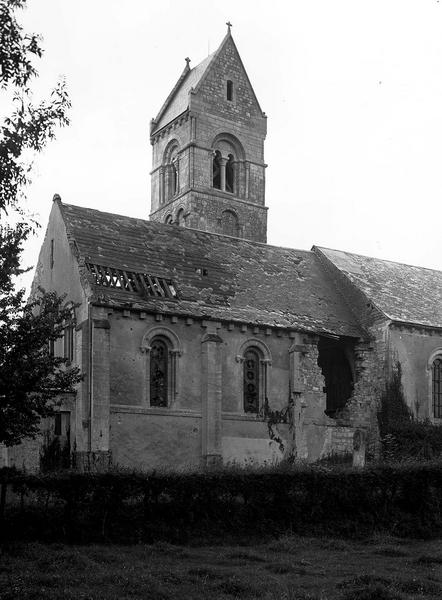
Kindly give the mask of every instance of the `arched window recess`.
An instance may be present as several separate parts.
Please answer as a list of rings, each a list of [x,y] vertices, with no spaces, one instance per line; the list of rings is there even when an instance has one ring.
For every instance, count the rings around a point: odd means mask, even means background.
[[[141,351],[146,355],[145,374],[145,387],[144,394],[145,402],[148,407],[170,408],[174,406],[178,396],[179,358],[182,353],[179,339],[173,331],[165,327],[152,327],[143,337],[141,345]]]
[[[268,347],[260,340],[252,338],[242,344],[236,357],[236,361],[242,366],[242,410],[247,414],[258,414],[260,410],[263,406],[268,395],[269,368],[271,367],[271,356]]]
[[[163,160],[163,166],[160,172],[161,181],[160,186],[162,193],[161,203],[167,202],[179,193],[180,186],[179,175],[179,146],[177,140],[172,140],[168,145],[164,153]]]
[[[177,213],[176,218],[176,224],[179,226],[184,227],[186,226],[185,217],[185,213],[183,208],[180,208]]]
[[[234,237],[239,237],[240,233],[239,222],[237,214],[231,210],[224,210],[221,216],[221,221],[222,233]]]
[[[212,187],[224,191],[231,193],[234,193],[235,189],[235,160],[234,155],[230,152],[225,158],[219,150],[215,150],[213,153],[212,166]]]
[[[212,141],[212,187],[222,191],[237,194],[241,186],[238,180],[241,170],[238,163],[245,161],[244,149],[238,139],[234,136],[228,133],[221,133]]]
[[[442,420],[442,348],[439,348],[433,352],[429,359],[427,368],[429,373],[429,392],[430,418],[437,421]]]

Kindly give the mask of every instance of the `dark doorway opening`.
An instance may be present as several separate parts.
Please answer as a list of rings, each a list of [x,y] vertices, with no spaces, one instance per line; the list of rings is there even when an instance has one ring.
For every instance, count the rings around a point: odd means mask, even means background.
[[[345,340],[336,340],[328,338],[320,338],[318,345],[319,356],[318,357],[318,364],[321,369],[325,379],[326,407],[325,412],[328,416],[333,418],[337,415],[338,411],[342,410],[352,393],[354,385],[353,374],[349,360],[353,356],[352,345]]]

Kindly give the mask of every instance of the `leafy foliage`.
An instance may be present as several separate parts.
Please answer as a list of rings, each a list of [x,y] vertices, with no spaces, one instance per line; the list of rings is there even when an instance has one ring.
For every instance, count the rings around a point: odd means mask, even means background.
[[[0,63],[2,68],[1,77],[2,88],[11,83],[18,87],[22,87],[26,85],[31,77],[37,74],[32,64],[30,59],[33,54],[41,58],[42,51],[39,45],[39,38],[35,35],[24,34],[22,28],[17,22],[15,17],[14,10],[25,7],[25,0],[3,0],[0,4]]]
[[[51,100],[33,104],[29,86],[31,79],[38,74],[31,59],[42,57],[38,35],[24,33],[16,18],[16,11],[25,7],[25,0],[0,0],[0,86],[4,93],[12,93],[14,109],[0,127],[0,426],[0,441],[9,445],[17,443],[22,437],[33,435],[37,432],[39,419],[50,412],[50,402],[58,392],[70,390],[79,379],[78,369],[65,370],[65,359],[49,355],[48,342],[61,336],[64,322],[70,315],[68,310],[62,307],[64,299],[40,290],[29,304],[24,303],[24,290],[15,291],[15,278],[24,272],[20,265],[23,244],[38,225],[21,207],[26,185],[30,182],[31,162],[25,161],[25,155],[39,153],[54,136],[56,127],[68,124],[67,112],[70,104],[64,83],[60,82],[51,94]]]
[[[13,311],[10,306],[4,315],[0,315],[0,406],[0,439],[7,445],[17,444],[23,436],[32,436],[37,433],[40,418],[52,413],[52,399],[61,392],[72,391],[74,386],[79,380],[79,368],[63,369],[67,359],[50,355],[48,341],[61,337],[65,321],[71,320],[71,307],[62,307],[65,298],[52,293],[40,291],[39,295],[31,302]]]
[[[42,56],[43,51],[39,43],[39,36],[32,34],[25,34],[16,19],[15,10],[25,7],[25,0],[0,0],[0,85],[3,90],[12,92],[15,109],[9,117],[5,118],[0,130],[0,211],[4,211],[9,207],[20,210],[18,203],[24,187],[29,181],[30,165],[23,160],[23,156],[26,151],[40,152],[49,139],[54,139],[56,127],[70,124],[66,113],[71,108],[64,81],[59,82],[51,94],[50,101],[43,101],[36,105],[32,104],[32,97],[29,85],[32,78],[38,74],[32,63],[32,58]]]
[[[390,379],[387,381],[385,389],[381,399],[381,405],[378,414],[378,422],[381,436],[389,434],[392,427],[397,427],[411,422],[412,418],[412,414],[405,401],[402,385],[402,370],[400,362],[398,360],[393,367]]]
[[[72,460],[70,444],[68,439],[61,441],[60,440],[59,436],[52,436],[50,431],[46,431],[44,434],[44,442],[40,450],[40,471],[44,473],[45,472],[57,471],[61,469],[69,469],[72,465]]]
[[[397,362],[393,370],[391,378],[387,383],[385,391],[381,399],[381,405],[378,414],[378,421],[381,438],[383,458],[388,461],[431,460],[442,456],[442,426],[433,424],[427,421],[422,422],[416,421],[407,405],[404,397],[401,379],[402,375],[400,362]]]

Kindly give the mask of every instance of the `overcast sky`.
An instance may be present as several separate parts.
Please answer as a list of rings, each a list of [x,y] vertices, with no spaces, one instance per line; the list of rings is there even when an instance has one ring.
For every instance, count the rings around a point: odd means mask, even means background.
[[[41,236],[30,244],[26,259],[35,265],[55,191],[65,202],[148,219],[150,204],[151,147],[149,140],[149,120],[155,116],[184,67],[188,55],[193,67],[218,47],[226,32],[226,20],[233,22],[232,33],[257,96],[268,117],[268,134],[265,149],[268,216],[268,240],[271,244],[308,249],[314,244],[442,270],[441,234],[442,220],[442,7],[438,0],[272,0],[215,0],[125,0],[29,0],[21,19],[27,30],[43,34],[44,58],[37,63],[41,78],[35,83],[36,98],[47,95],[60,75],[65,75],[72,102],[71,123],[37,160],[33,183],[29,191],[29,207],[37,213],[42,226]]]

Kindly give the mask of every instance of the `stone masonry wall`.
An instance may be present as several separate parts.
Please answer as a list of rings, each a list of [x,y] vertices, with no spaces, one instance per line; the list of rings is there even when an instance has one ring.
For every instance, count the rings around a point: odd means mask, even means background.
[[[375,452],[378,444],[378,436],[377,413],[381,396],[385,386],[385,381],[388,376],[390,365],[390,346],[389,333],[390,321],[370,301],[357,287],[353,285],[345,275],[335,267],[319,249],[315,248],[315,252],[320,259],[328,275],[340,292],[342,297],[363,328],[361,332],[361,338],[355,347],[355,383],[352,395],[336,422],[340,425],[344,425],[355,428],[361,427],[368,432],[368,443],[370,450]]]
[[[185,226],[192,228],[210,232],[221,232],[221,226],[222,214],[224,210],[234,210],[238,217],[240,232],[239,238],[252,239],[266,243],[267,217],[267,208],[253,206],[230,197],[218,191],[209,194],[192,192],[183,194],[157,211],[155,219],[164,222],[169,215],[175,224],[179,210],[184,209]]]
[[[442,334],[441,330],[426,328],[404,324],[393,324],[390,328],[390,341],[391,363],[399,361],[402,368],[402,383],[405,399],[409,407],[417,418],[421,420],[428,419],[438,423],[433,414],[432,389],[432,363],[435,358],[442,355]]]
[[[238,236],[266,243],[267,216],[265,206],[265,182],[264,141],[266,134],[266,118],[261,111],[233,41],[229,36],[223,44],[217,57],[195,91],[191,91],[189,98],[189,111],[152,136],[153,154],[153,169],[151,175],[151,219],[162,222],[170,218],[174,221],[179,210],[184,209],[186,217],[185,226],[222,234],[222,212],[227,209],[235,213],[239,222]],[[216,140],[224,137],[235,146],[235,185],[234,194],[212,188],[212,163]],[[163,192],[164,202],[160,204],[161,188],[167,187],[164,160],[164,154],[167,148],[175,139],[179,147],[179,188],[175,196],[170,198]],[[233,81],[233,100],[226,100],[226,80]]]
[[[160,134],[152,138],[152,160],[151,183],[151,213],[154,213],[163,206],[160,199],[161,186],[165,183],[166,173],[163,176],[163,181],[161,181],[161,174],[164,170],[165,164],[164,158],[167,147],[172,143],[176,142],[178,146],[179,189],[178,193],[189,189],[189,149],[188,145],[190,141],[190,122],[188,115],[175,121],[168,127],[164,128]],[[164,190],[164,203],[170,202],[166,196],[166,190]]]
[[[279,329],[259,327],[236,323],[220,323],[163,315],[152,315],[133,310],[115,310],[109,315],[110,331],[110,407],[111,423],[110,446],[115,463],[143,468],[199,465],[203,459],[204,447],[210,448],[211,460],[216,452],[226,460],[241,460],[245,458],[258,462],[273,460],[278,455],[269,438],[266,423],[255,415],[243,412],[243,369],[241,358],[247,345],[262,348],[262,356],[266,363],[267,396],[272,410],[287,407],[290,391],[292,349],[300,344],[296,360],[296,380],[302,383],[302,391],[298,399],[302,402],[302,422],[297,434],[298,457],[311,461],[333,452],[330,432],[338,427],[337,423],[325,415],[324,377],[318,364],[317,337]],[[180,342],[177,369],[177,394],[171,406],[165,408],[149,406],[146,378],[149,357],[141,351],[143,336],[157,330],[170,332]],[[220,375],[213,379],[211,385],[220,386],[221,410],[219,418],[212,412],[210,427],[204,426],[205,412],[204,373],[209,367],[210,353],[202,360],[202,349],[209,330],[220,352]],[[203,432],[217,431],[221,437],[216,443],[206,439],[203,445]],[[287,436],[286,427],[281,426],[282,435]],[[218,393],[210,387],[214,400]]]
[[[205,106],[205,112],[215,116],[222,115],[231,121],[251,127],[262,125],[262,113],[251,86],[232,38],[230,37],[223,46],[215,63],[205,78],[198,92],[201,99]],[[224,101],[226,94],[226,81],[230,79],[233,83],[233,101]]]

